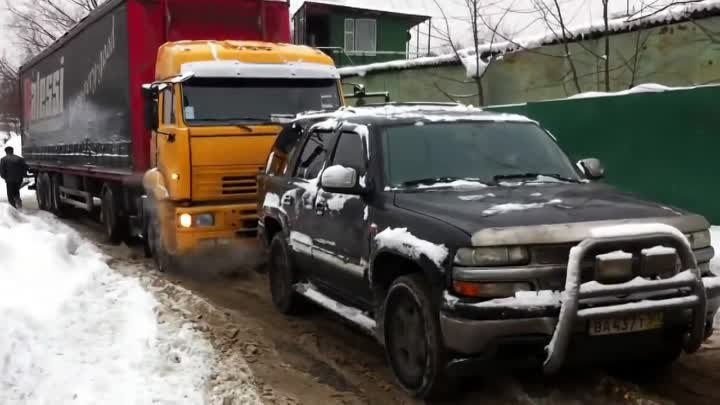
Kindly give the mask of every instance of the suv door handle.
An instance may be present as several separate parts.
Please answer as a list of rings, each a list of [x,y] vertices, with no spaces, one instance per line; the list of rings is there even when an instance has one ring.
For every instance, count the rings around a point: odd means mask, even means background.
[[[290,195],[284,195],[282,199],[282,205],[289,206],[293,204],[294,202],[294,197],[293,197]]]
[[[326,201],[324,200],[318,200],[315,205],[315,209],[317,214],[320,215],[324,215],[324,214],[328,209],[328,205]]]

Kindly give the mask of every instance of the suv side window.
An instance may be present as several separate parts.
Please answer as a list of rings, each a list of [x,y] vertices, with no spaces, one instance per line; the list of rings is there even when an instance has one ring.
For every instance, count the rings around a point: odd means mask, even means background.
[[[273,175],[283,175],[287,170],[288,163],[301,143],[303,131],[301,126],[297,124],[293,125],[282,130],[278,136],[276,141],[270,154],[266,166],[266,174]]]
[[[353,132],[342,132],[338,141],[332,164],[355,169],[358,173],[358,175],[364,175],[366,169],[364,144],[361,136]]]
[[[315,130],[308,136],[301,154],[295,171],[294,176],[305,179],[314,179],[318,177],[328,157],[330,149],[336,137],[336,133],[334,132]]]

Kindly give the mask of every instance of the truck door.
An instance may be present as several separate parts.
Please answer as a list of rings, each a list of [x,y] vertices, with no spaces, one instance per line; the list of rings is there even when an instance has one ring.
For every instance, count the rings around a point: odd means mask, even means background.
[[[369,227],[367,221],[367,204],[361,196],[327,192],[320,189],[315,199],[313,225],[314,234],[313,257],[318,267],[317,276],[325,285],[346,297],[356,300],[356,305],[367,306],[371,301],[371,292],[365,280],[369,247]],[[354,132],[343,131],[339,135],[333,155],[325,167],[337,165],[355,169],[362,185],[367,169],[367,149],[361,136]]]

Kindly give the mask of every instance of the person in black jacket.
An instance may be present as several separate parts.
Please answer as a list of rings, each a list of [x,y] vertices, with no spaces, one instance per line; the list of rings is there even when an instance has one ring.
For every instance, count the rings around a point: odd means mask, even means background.
[[[5,148],[6,156],[0,159],[0,177],[6,181],[8,202],[15,208],[22,208],[22,202],[20,196],[20,190],[24,179],[28,170],[28,166],[23,158],[14,154],[14,149],[9,146]]]

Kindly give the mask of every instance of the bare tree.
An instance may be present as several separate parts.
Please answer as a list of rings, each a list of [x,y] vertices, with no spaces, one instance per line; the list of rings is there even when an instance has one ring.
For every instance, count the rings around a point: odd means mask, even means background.
[[[440,4],[439,0],[432,0],[442,15],[444,27],[435,26],[436,37],[442,39],[451,49],[455,56],[466,68],[468,80],[464,81],[452,80],[461,83],[474,83],[477,93],[464,95],[453,95],[442,89],[436,81],[434,86],[452,101],[477,97],[478,105],[485,105],[485,94],[482,81],[489,67],[495,60],[497,52],[493,51],[496,40],[500,31],[500,26],[512,8],[512,4],[504,8],[502,15],[494,23],[489,23],[483,14],[485,8],[499,5],[504,0],[461,0],[466,13],[459,21],[469,25],[471,34],[471,47],[461,50],[459,39],[455,38],[451,30],[449,17],[446,11]]]
[[[15,60],[23,60],[39,53],[50,45],[71,28],[82,18],[106,0],[5,0],[6,8],[9,14],[9,21],[5,28],[9,31],[5,36],[13,46],[12,51],[17,57],[13,59],[4,54],[0,59],[0,117],[11,118],[19,122],[20,107],[18,73],[18,64]]]

